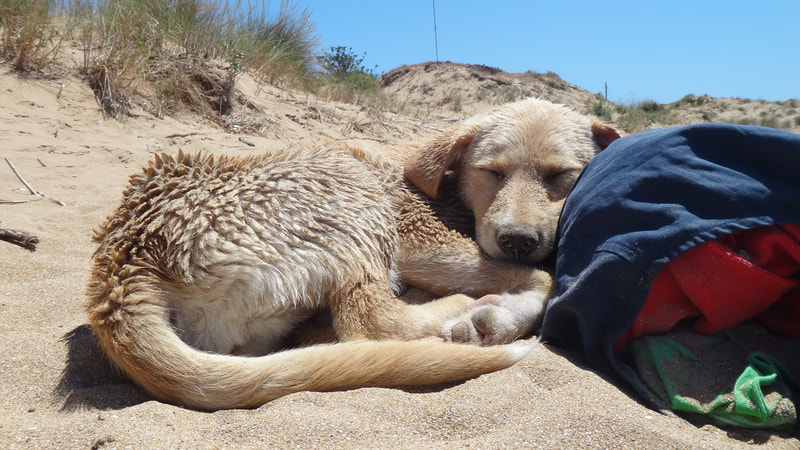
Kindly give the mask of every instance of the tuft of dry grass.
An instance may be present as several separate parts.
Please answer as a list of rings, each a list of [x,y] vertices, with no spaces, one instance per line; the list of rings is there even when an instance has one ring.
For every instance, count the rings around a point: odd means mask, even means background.
[[[106,0],[97,6],[94,16],[84,29],[86,56],[84,71],[107,115],[114,116],[128,108],[128,99],[137,85],[145,81],[153,86],[152,111],[160,116],[186,108],[212,118],[227,114],[231,111],[237,73],[246,70],[272,83],[289,82],[303,85],[310,74],[318,40],[308,10],[297,13],[295,3],[283,0],[275,17],[269,17],[268,4],[212,3],[200,0]],[[229,65],[226,70],[220,70],[215,62],[225,60]]]
[[[156,61],[149,64],[150,69],[146,75],[147,80],[151,82],[156,100],[156,115],[160,117],[178,112],[184,108],[213,120],[229,114],[233,109],[235,93],[235,71],[213,66],[211,62],[188,55],[182,55],[178,57]]]
[[[14,69],[19,72],[48,69],[55,65],[61,49],[67,25],[56,26],[52,21],[53,11],[57,8],[51,0],[0,0],[0,57],[11,64]]]
[[[58,65],[63,42],[68,39],[78,42],[83,49],[83,61],[78,69],[93,90],[105,114],[114,117],[127,114],[133,99],[143,97],[154,113],[160,116],[186,109],[217,119],[231,112],[237,76],[245,69],[264,81],[307,87],[312,84],[318,51],[318,38],[308,9],[298,12],[295,0],[281,0],[277,14],[271,14],[269,2],[208,0],[0,0],[0,57],[21,72],[40,72]]]

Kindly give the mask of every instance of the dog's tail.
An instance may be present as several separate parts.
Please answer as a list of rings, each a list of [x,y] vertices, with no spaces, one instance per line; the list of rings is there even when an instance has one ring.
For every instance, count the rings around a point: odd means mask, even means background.
[[[430,340],[408,341],[363,341],[301,348],[259,357],[241,357],[202,352],[184,343],[173,331],[166,308],[153,302],[151,297],[139,293],[126,295],[125,306],[98,305],[90,314],[90,321],[101,346],[116,366],[155,397],[162,400],[204,410],[256,407],[287,394],[302,391],[329,391],[368,387],[385,387],[432,384],[464,380],[508,367],[524,357],[535,344],[518,344],[490,347],[481,347]],[[133,298],[141,295],[140,302]]]

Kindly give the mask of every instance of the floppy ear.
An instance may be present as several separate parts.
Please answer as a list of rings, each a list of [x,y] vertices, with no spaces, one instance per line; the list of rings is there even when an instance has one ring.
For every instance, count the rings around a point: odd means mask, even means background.
[[[595,142],[597,143],[601,150],[605,150],[613,141],[621,137],[618,131],[612,127],[596,120],[591,120],[591,127]]]
[[[405,163],[404,175],[421,190],[433,198],[437,198],[439,186],[446,172],[457,167],[463,157],[464,152],[471,142],[478,128],[478,124],[457,127],[442,133],[421,143]]]

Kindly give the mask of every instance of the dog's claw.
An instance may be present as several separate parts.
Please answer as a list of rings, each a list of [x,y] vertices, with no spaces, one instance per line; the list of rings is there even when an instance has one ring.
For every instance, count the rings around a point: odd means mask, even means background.
[[[472,317],[472,323],[478,335],[481,345],[491,345],[495,334],[493,328],[495,325],[493,318],[493,308],[481,308]]]
[[[465,322],[458,322],[452,327],[450,337],[453,342],[464,343],[470,343],[470,329],[469,325]]]

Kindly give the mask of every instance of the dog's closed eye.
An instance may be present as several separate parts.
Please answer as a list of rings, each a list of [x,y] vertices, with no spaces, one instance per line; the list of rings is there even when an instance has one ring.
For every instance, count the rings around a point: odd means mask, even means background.
[[[558,184],[573,179],[578,171],[570,169],[566,169],[555,172],[547,173],[543,178],[544,182],[550,184]]]
[[[478,169],[483,173],[492,176],[495,180],[500,181],[504,180],[506,176],[503,172],[497,169],[492,168],[488,167],[482,167]]]
[[[580,169],[567,168],[550,172],[543,177],[543,181],[549,192],[551,197],[559,197],[565,195],[573,185],[581,171]]]

